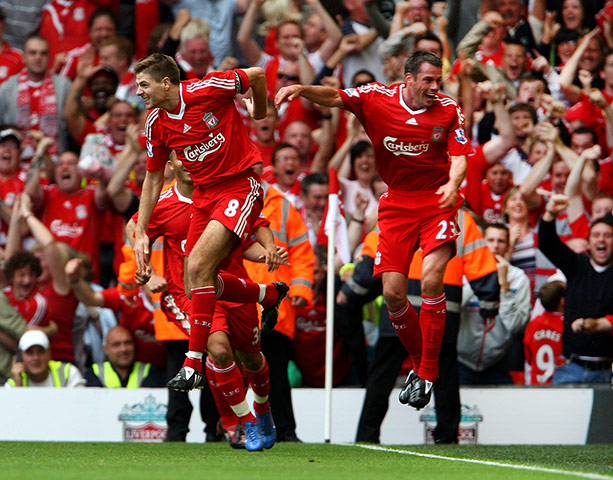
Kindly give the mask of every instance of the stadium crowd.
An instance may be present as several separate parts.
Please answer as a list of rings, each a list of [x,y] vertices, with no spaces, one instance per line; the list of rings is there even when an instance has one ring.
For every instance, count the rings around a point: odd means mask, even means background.
[[[338,108],[326,108],[299,97],[275,107],[274,98],[281,88],[301,84],[343,88],[347,98],[376,90],[392,98],[405,80],[405,62],[414,50],[428,51],[443,59],[442,92],[459,103],[472,149],[461,190],[465,200],[456,223],[462,232],[456,241],[457,257],[447,265],[444,281],[448,306],[435,402],[441,425],[434,438],[445,443],[457,441],[460,385],[610,383],[613,352],[613,0],[555,0],[404,0],[140,0],[41,0],[26,2],[0,0],[0,284],[0,386],[37,386],[160,387],[175,374],[188,348],[184,320],[170,305],[163,238],[151,239],[153,274],[144,287],[134,278],[138,267],[124,228],[137,211],[147,167],[146,104],[136,92],[135,61],[157,51],[175,58],[183,80],[237,68],[260,67],[264,71],[269,102],[264,119],[254,120],[248,110],[249,96],[236,95],[235,104],[262,159],[263,211],[278,246],[286,250],[289,262],[272,272],[260,263],[244,260],[250,278],[263,285],[283,281],[290,287],[273,330],[261,334],[261,349],[270,372],[270,402],[280,441],[298,441],[291,403],[291,387],[324,385],[326,269],[335,268],[334,386],[366,386],[367,393],[356,439],[377,443],[391,388],[410,371],[411,360],[395,334],[379,280],[373,277],[378,241],[378,201],[388,188],[377,174],[375,148],[355,115]],[[344,206],[338,225],[335,259],[325,258],[327,195],[337,185]],[[419,310],[421,257],[416,255],[409,270],[408,300]],[[387,136],[386,148],[407,162],[430,144],[405,144]],[[169,430],[170,440],[184,440],[191,406],[174,409],[179,427]],[[201,402],[206,413],[207,441],[218,439],[213,400]],[[180,168],[169,163],[163,176],[167,190],[180,182]],[[440,142],[442,128],[434,127],[430,143]],[[217,122],[215,116],[204,116],[202,122]]]

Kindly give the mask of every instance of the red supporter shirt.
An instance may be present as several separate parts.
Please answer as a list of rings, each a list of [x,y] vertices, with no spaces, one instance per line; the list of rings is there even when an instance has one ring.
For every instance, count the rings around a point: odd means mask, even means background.
[[[546,312],[541,315],[533,319],[528,324],[524,336],[524,347],[526,363],[526,380],[532,385],[538,385],[551,384],[555,367],[563,364],[565,360],[561,357],[562,353],[562,337],[564,318],[562,313],[554,312]]]
[[[0,177],[0,200],[9,207],[12,207],[16,196],[24,190],[25,180],[28,172],[23,168],[20,168],[12,177]],[[6,245],[6,236],[8,232],[8,225],[2,220],[0,220],[0,245]]]
[[[41,17],[40,31],[40,35],[48,41],[49,47],[49,55],[50,63],[53,64],[54,59],[57,54],[63,52],[67,52],[89,41],[89,33],[88,20],[90,16],[96,9],[96,5],[88,0],[74,0],[69,2],[65,0],[51,0],[44,6]]]
[[[356,115],[364,127],[374,146],[378,173],[391,190],[410,192],[436,190],[449,180],[449,155],[454,156],[467,155],[472,151],[470,143],[464,132],[464,115],[456,101],[447,96],[439,94],[429,109],[412,110],[406,104],[402,96],[404,84],[394,84],[389,87],[379,83],[371,83],[354,89],[338,90],[345,107]]]
[[[73,194],[62,193],[56,185],[43,186],[44,199],[43,206],[42,221],[50,230],[57,241],[65,242],[78,251],[86,253],[91,257],[94,273],[99,271],[99,245],[101,218],[101,214],[97,209],[95,203],[95,187],[89,186],[79,190]]]
[[[607,195],[613,196],[613,162],[610,157],[608,157],[599,161],[600,174],[599,183],[599,188],[601,192]]]
[[[101,292],[104,298],[104,307],[121,314],[120,324],[132,332],[134,338],[136,350],[136,360],[162,367],[166,364],[166,350],[163,344],[155,340],[153,313],[153,305],[143,300],[143,295],[142,290],[138,296],[129,299],[124,296],[119,294],[117,288],[109,288]]]
[[[54,321],[58,327],[58,332],[50,340],[53,359],[73,363],[75,362],[75,349],[73,337],[74,317],[79,302],[71,289],[67,295],[59,295],[54,289],[51,282],[42,289],[41,294],[45,297],[47,304],[48,317],[50,321]]]
[[[1,50],[0,51],[0,84],[9,78],[9,77],[18,73],[24,68],[24,64],[22,60],[22,53],[20,50],[13,48],[5,41]]]
[[[4,293],[13,307],[26,321],[28,326],[41,326],[48,325],[47,301],[36,288],[26,299],[18,300],[15,296],[11,286],[7,286],[3,290]]]
[[[239,93],[245,93],[249,87],[249,81],[246,73],[240,69],[224,72],[214,72],[207,75],[202,80],[182,81],[179,88],[180,96],[179,104],[173,113],[157,108],[150,111],[146,123],[147,151],[148,155],[147,166],[148,171],[158,171],[164,168],[171,150],[175,152],[190,174],[197,188],[209,187],[225,181],[246,170],[253,165],[262,161],[260,153],[248,137],[248,133],[234,104],[234,96]]]

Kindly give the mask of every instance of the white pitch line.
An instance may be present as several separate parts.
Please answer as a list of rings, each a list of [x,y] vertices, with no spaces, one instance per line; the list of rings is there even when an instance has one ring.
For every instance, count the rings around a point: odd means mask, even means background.
[[[412,451],[402,450],[376,446],[372,445],[350,444],[344,444],[347,445],[372,450],[396,453],[420,457],[469,463],[501,467],[539,472],[562,474],[572,476],[576,476],[589,479],[608,480],[613,480],[612,476],[603,475],[594,473],[589,473],[572,471],[533,466],[511,464],[491,461],[463,458],[450,457],[441,455],[423,453]]]

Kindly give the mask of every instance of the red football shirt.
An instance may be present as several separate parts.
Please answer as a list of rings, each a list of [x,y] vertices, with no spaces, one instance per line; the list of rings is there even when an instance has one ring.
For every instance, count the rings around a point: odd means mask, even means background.
[[[524,336],[524,347],[526,363],[526,378],[533,385],[551,384],[555,367],[560,365],[565,362],[562,357],[562,337],[564,317],[562,313],[554,312],[546,312],[541,315],[531,320],[527,326]]]
[[[18,300],[15,296],[11,286],[8,286],[3,289],[3,293],[4,293],[13,307],[27,322],[27,326],[39,326],[48,324],[47,302],[45,298],[35,289],[28,298]]]
[[[56,185],[43,186],[44,199],[43,203],[44,209],[42,216],[42,221],[50,230],[57,241],[65,242],[77,250],[88,254],[92,261],[92,267],[97,275],[99,267],[99,247],[101,216],[95,205],[95,187],[89,186],[79,190],[73,194],[62,193]]]
[[[180,101],[174,112],[168,112],[159,108],[151,110],[147,118],[145,129],[148,155],[147,166],[148,171],[157,171],[164,168],[172,149],[190,173],[196,187],[201,188],[208,187],[221,183],[246,170],[254,164],[262,162],[260,153],[248,137],[248,133],[234,104],[234,96],[239,93],[245,93],[249,87],[249,81],[246,73],[240,69],[224,72],[213,72],[205,76],[202,80],[182,81],[180,85]]]
[[[152,241],[163,235],[163,259],[163,274],[168,284],[168,291],[172,296],[177,307],[184,312],[189,312],[189,303],[184,288],[184,249],[191,218],[192,200],[179,194],[176,184],[161,193],[159,200],[151,216],[147,231],[148,236]],[[162,306],[165,314],[169,316],[169,320],[175,320],[177,312],[163,301]],[[139,214],[135,214],[132,219],[137,220]]]
[[[388,87],[379,83],[371,83],[359,87],[339,90],[340,95],[345,107],[356,115],[364,127],[374,146],[378,173],[391,190],[404,191],[436,190],[449,180],[449,156],[468,155],[472,150],[464,131],[464,114],[455,100],[439,93],[432,106],[426,109],[413,110],[406,105],[402,95],[405,84],[394,84]]]

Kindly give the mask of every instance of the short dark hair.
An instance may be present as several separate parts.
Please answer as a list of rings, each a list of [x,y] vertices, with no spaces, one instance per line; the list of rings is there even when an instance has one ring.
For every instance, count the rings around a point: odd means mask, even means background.
[[[350,150],[350,155],[351,167],[353,168],[356,158],[361,155],[369,149],[373,149],[373,146],[371,142],[362,140],[352,146]]]
[[[88,20],[88,28],[91,29],[94,22],[97,19],[104,16],[108,16],[113,22],[116,29],[118,28],[118,20],[115,14],[110,10],[105,8],[101,8],[94,11]]]
[[[590,230],[596,225],[600,223],[603,223],[613,228],[613,213],[609,212],[602,217],[595,219],[590,226]]]
[[[28,251],[18,251],[11,256],[5,264],[4,271],[8,280],[12,280],[15,273],[18,270],[25,267],[30,267],[31,271],[38,277],[42,274],[42,269],[40,261],[35,255]]]
[[[440,39],[435,33],[430,30],[428,30],[422,35],[416,36],[414,39],[414,45],[417,45],[418,42],[422,40],[427,40],[437,42],[440,46],[442,51],[443,45]]]
[[[301,182],[301,187],[303,195],[307,195],[311,186],[311,185],[315,184],[320,185],[329,185],[329,179],[327,173],[311,173],[304,178]]]
[[[557,310],[561,300],[566,295],[566,284],[561,281],[553,281],[544,284],[539,291],[538,296],[543,306],[547,312],[553,312]]]
[[[179,69],[174,59],[170,56],[159,53],[154,53],[143,58],[137,62],[134,68],[135,74],[146,73],[150,75],[157,82],[161,82],[163,78],[168,77],[172,84],[178,85],[180,81],[180,74]]]
[[[294,150],[297,154],[300,160],[301,156],[300,153],[296,147],[295,146],[288,143],[279,143],[274,149],[272,153],[271,160],[273,165],[274,165],[276,161],[276,157],[278,152],[283,149],[290,148]]]
[[[428,63],[438,68],[442,68],[442,62],[440,58],[433,54],[429,52],[421,51],[416,51],[410,55],[405,63],[404,73],[410,73],[414,77],[416,77],[423,63]]]
[[[535,109],[532,105],[525,103],[517,103],[514,105],[510,107],[512,108],[509,108],[509,113],[510,115],[514,113],[519,111],[523,111],[527,112],[531,115],[532,121],[532,122],[536,124],[537,120],[537,113]]]
[[[360,75],[369,75],[372,79],[369,83],[377,81],[374,75],[370,70],[366,69],[360,69],[353,74],[351,81],[351,85],[354,86],[355,82],[355,79]],[[356,87],[362,85],[355,85]]]
[[[490,228],[497,229],[505,232],[507,237],[507,243],[509,240],[509,228],[504,223],[498,222],[493,222],[495,223],[490,223],[486,225],[484,229],[484,233]]]
[[[596,133],[592,128],[585,126],[581,126],[574,129],[571,133],[571,137],[575,134],[587,134],[591,135],[592,139],[592,142],[594,145],[598,143],[598,137]]]

